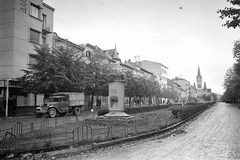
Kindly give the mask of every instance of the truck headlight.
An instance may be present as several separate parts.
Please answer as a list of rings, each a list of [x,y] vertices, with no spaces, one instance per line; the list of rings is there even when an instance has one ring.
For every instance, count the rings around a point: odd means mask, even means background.
[[[37,107],[36,109],[37,111],[41,111],[42,110],[41,107]]]

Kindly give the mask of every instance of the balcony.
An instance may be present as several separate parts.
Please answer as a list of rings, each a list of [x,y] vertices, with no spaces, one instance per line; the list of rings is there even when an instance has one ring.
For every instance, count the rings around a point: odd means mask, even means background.
[[[42,28],[43,35],[44,34],[52,33],[52,32],[50,28],[51,27],[46,27]]]
[[[42,25],[42,30],[43,34],[53,33],[52,32],[52,28],[50,24],[44,23]]]

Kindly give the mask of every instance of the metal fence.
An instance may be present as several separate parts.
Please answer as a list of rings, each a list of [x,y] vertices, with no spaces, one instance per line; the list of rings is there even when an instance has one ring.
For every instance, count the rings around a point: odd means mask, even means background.
[[[21,134],[23,133],[27,133],[32,131],[41,129],[45,129],[49,127],[55,127],[60,125],[69,123],[76,122],[84,121],[84,119],[85,119],[83,115],[79,115],[81,116],[68,116],[52,118],[43,118],[39,120],[31,121],[27,123],[23,124],[20,122],[16,122],[9,128],[0,130],[0,140],[2,139],[4,135],[7,131],[15,135]]]
[[[47,127],[55,127],[59,125],[74,122],[78,122],[82,120],[82,117],[78,116],[74,117],[66,117],[50,119],[51,118],[42,119],[39,124],[31,122],[30,125],[25,126],[18,122],[13,125],[11,129],[4,134],[1,139],[0,147],[1,151],[5,151],[17,153],[22,152],[37,150],[46,150],[55,148],[60,147],[72,145],[81,145],[90,143],[95,142],[110,141],[116,139],[144,133],[151,131],[159,131],[169,126],[177,123],[182,120],[180,116],[176,117],[170,116],[163,118],[162,115],[153,113],[152,115],[144,117],[138,118],[134,117],[123,119],[114,120],[98,119],[91,119],[88,121],[83,121],[86,123],[80,125],[70,131],[65,131],[61,130],[61,133],[50,131]]]
[[[56,125],[63,124],[63,122],[70,123],[70,120],[64,121],[64,117],[62,120],[46,119],[41,120],[40,126],[38,130],[36,128],[28,127],[28,131],[31,130],[31,132],[24,134],[23,130],[24,126],[18,122],[13,125],[11,132],[6,132],[3,136],[1,144],[1,150],[11,152],[17,153],[22,152],[40,150],[45,150],[64,146],[75,145],[79,145],[88,144],[94,142],[98,142],[109,141],[120,138],[135,135],[153,130],[157,130],[177,122],[181,119],[171,118],[164,120],[156,116],[157,117],[150,117],[142,120],[128,120],[117,122],[101,122],[101,120],[96,120],[94,124],[92,123],[88,125],[86,124],[81,125],[71,131],[56,133],[50,132],[47,128],[51,126],[52,127]],[[75,122],[78,120],[76,116]]]

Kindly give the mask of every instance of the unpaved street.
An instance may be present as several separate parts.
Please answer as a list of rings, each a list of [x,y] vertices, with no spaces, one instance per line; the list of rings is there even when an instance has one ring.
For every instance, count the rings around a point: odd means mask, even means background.
[[[165,138],[154,137],[154,138],[136,141],[115,146],[84,153],[77,155],[73,155],[70,157],[64,157],[63,159],[105,160],[121,160],[125,159],[134,160],[152,160],[150,159],[157,160],[226,160],[228,159],[233,160],[240,159],[240,109],[237,109],[237,106],[233,104],[218,103],[203,113],[194,120],[185,126],[179,129],[178,134],[174,134]]]

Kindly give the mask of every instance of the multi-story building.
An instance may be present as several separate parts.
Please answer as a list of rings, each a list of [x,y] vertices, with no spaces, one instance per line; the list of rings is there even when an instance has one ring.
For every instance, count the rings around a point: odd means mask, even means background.
[[[38,102],[38,96],[31,94],[25,94],[20,91],[17,81],[13,80],[21,76],[25,73],[21,69],[29,69],[29,64],[34,63],[34,61],[31,55],[35,54],[34,45],[39,46],[46,44],[52,45],[53,19],[54,8],[45,3],[41,0],[0,0],[0,16],[1,14],[0,23],[0,96],[5,98],[6,94],[7,83],[9,80],[9,97],[15,99],[18,106],[29,105],[36,105]]]
[[[138,65],[145,69],[153,73],[154,73],[154,74],[157,78],[157,80],[161,86],[161,88],[166,88],[167,86],[168,71],[168,67],[167,67],[160,63],[146,60],[142,60],[144,61],[137,61],[136,64],[140,64]]]
[[[189,102],[189,99],[191,88],[190,82],[185,79],[176,77],[174,80],[173,78],[173,82],[179,85],[180,87],[180,96],[182,100],[182,101],[187,102]]]
[[[149,78],[154,76],[154,74],[148,70],[147,70],[143,68],[139,65],[136,63],[132,62],[129,60],[127,61],[125,61],[123,65],[122,63],[123,69],[124,72],[129,71],[134,75],[140,76],[144,77]]]

